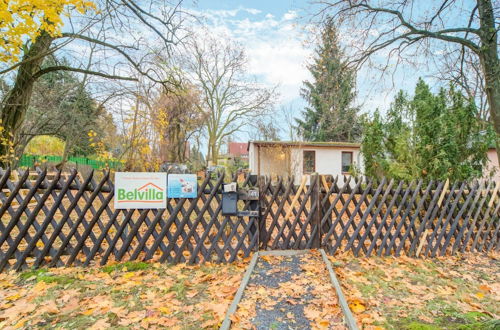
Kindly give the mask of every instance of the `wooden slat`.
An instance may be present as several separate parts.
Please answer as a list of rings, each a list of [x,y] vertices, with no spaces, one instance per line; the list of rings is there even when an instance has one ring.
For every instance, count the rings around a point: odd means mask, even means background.
[[[40,266],[44,261],[52,246],[62,230],[65,224],[67,223],[71,213],[75,207],[78,202],[79,198],[83,193],[85,188],[86,183],[90,182],[93,172],[92,170],[85,180],[83,185],[80,186],[80,188],[76,194],[75,199],[73,200],[60,221],[50,237],[47,244],[45,244],[43,249],[39,256],[35,259],[34,266],[35,268]],[[62,245],[59,249],[59,254],[61,255],[64,253],[66,246],[62,247]],[[67,241],[67,245],[69,244],[69,240],[67,236],[63,242]],[[57,253],[55,253],[51,255],[52,259]],[[54,266],[57,263],[53,263]]]
[[[41,226],[33,237],[31,241],[23,253],[21,257],[17,258],[17,262],[14,267],[15,270],[20,270],[25,263],[26,259],[35,247],[39,239],[45,234],[45,230],[52,221],[55,214],[63,200],[66,192],[69,188],[69,186],[76,176],[77,172],[73,171],[60,192],[59,195],[52,206],[50,211],[46,216]],[[57,180],[60,176],[60,172],[57,173]],[[57,181],[55,178],[53,182],[54,185]],[[48,189],[47,193],[49,194],[52,192]]]

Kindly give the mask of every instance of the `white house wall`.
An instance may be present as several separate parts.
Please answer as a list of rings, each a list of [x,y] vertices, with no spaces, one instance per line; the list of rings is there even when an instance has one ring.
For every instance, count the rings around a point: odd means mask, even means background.
[[[342,175],[341,162],[342,151],[353,152],[353,163],[363,169],[363,161],[359,149],[334,147],[330,148],[312,148],[306,147],[304,148],[295,148],[291,149],[292,169],[295,179],[295,183],[300,184],[303,173],[303,151],[315,151],[316,159],[316,172],[322,175],[334,175],[332,176]]]
[[[486,178],[490,178],[498,182],[500,182],[500,169],[498,161],[498,157],[495,149],[490,148],[488,152],[488,161],[483,172],[484,172],[484,177]]]
[[[250,169],[252,174],[256,174],[257,164],[258,159],[257,158],[258,156],[256,152],[256,146],[252,143],[250,143],[249,146],[249,160],[248,158],[249,164],[249,169]],[[255,169],[255,173],[254,171]]]

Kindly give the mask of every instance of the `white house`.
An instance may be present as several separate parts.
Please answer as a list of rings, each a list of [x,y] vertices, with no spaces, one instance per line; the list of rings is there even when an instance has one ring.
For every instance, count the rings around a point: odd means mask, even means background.
[[[302,176],[314,173],[329,175],[348,175],[350,170],[355,167],[362,171],[363,165],[359,143],[335,142],[293,142],[271,141],[250,141],[248,145],[249,153],[249,168],[252,174],[263,175],[275,175],[294,176],[296,183],[300,182]]]
[[[317,173],[327,175],[349,175],[350,169],[355,168],[362,173],[364,169],[363,166],[363,158],[360,151],[360,143],[333,142],[292,142],[270,141],[251,141],[248,143],[249,159],[249,168],[252,174],[276,176],[294,176],[296,184],[300,183],[302,176],[313,173]],[[495,147],[488,150],[488,163],[485,168],[484,175],[485,178],[491,178],[500,183],[500,170]]]

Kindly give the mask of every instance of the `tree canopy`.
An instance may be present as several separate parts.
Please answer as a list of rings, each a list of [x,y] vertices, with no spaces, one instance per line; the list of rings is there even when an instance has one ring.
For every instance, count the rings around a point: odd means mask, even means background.
[[[363,0],[355,1],[325,0],[317,2],[321,4],[320,14],[330,15],[346,31],[357,34],[351,44],[352,50],[350,62],[358,66],[365,64],[374,64],[384,72],[393,72],[404,63],[416,64],[416,59],[423,56],[437,60],[446,59],[445,63],[456,63],[451,67],[454,72],[451,76],[455,83],[463,83],[466,76],[470,74],[470,63],[476,66],[472,71],[480,76],[481,91],[485,93],[490,120],[496,133],[497,156],[500,160],[500,68],[498,34],[500,27],[500,2],[493,0],[476,0],[470,1],[448,0],[425,1],[407,0]],[[382,64],[376,65],[374,59],[382,54],[385,60]],[[448,64],[438,68],[443,71],[451,71]],[[465,90],[471,90],[470,86],[465,86]]]
[[[73,72],[102,83],[103,78],[107,80],[105,88],[111,96],[114,90],[109,86],[114,82],[138,82],[142,80],[149,80],[159,84],[168,85],[168,81],[159,77],[163,72],[156,72],[158,54],[169,54],[170,48],[178,42],[176,35],[181,24],[179,16],[179,6],[182,1],[156,0],[143,1],[123,0],[97,0],[93,2],[78,0],[25,1],[16,0],[0,3],[0,15],[5,21],[0,20],[0,46],[5,60],[0,62],[0,73],[10,84],[10,89],[4,93],[0,105],[1,122],[0,141],[0,161],[5,165],[11,165],[13,152],[21,142],[21,131],[31,102],[36,81],[45,75],[54,72]],[[43,65],[48,56],[68,59],[66,63],[57,62],[52,65]]]
[[[96,8],[92,1],[80,0],[0,0],[0,62],[9,63],[13,63],[17,61],[22,53],[26,40],[29,39],[33,42],[44,32],[53,37],[59,36],[61,32],[60,30],[63,23],[63,14],[68,14],[72,9],[82,14],[87,10]]]
[[[491,127],[485,131],[476,116],[478,111],[473,101],[469,100],[452,86],[440,89],[435,95],[421,78],[415,89],[414,97],[410,97],[402,91],[398,93],[384,118],[376,111],[372,118],[365,121],[362,148],[366,175],[375,177],[384,176],[398,179],[411,180],[416,178],[435,179],[466,180],[482,176],[487,157],[487,150],[494,140],[494,133]]]

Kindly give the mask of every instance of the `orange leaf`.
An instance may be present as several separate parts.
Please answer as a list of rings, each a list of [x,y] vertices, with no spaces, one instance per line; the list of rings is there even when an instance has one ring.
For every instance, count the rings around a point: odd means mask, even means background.
[[[352,311],[357,314],[364,312],[366,309],[365,304],[364,306],[363,302],[358,299],[354,299],[356,300],[352,300],[349,306]]]

